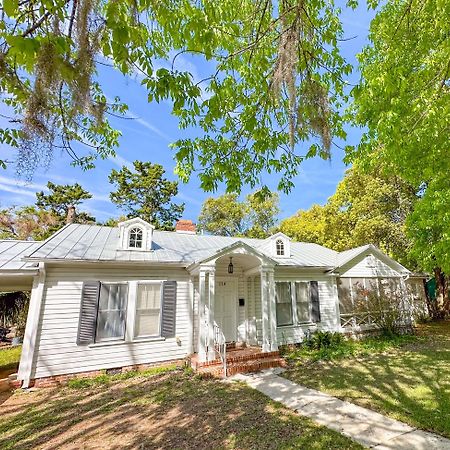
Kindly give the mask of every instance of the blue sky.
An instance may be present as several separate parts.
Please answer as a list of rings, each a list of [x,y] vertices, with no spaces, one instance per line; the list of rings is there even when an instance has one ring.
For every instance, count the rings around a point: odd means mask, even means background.
[[[106,95],[111,98],[117,95],[130,106],[129,116],[138,118],[135,120],[111,119],[113,126],[121,130],[120,146],[115,159],[96,162],[96,169],[86,172],[79,168],[70,166],[70,160],[66,155],[55,153],[52,163],[48,168],[38,168],[31,183],[26,183],[16,177],[14,165],[10,165],[7,170],[0,170],[0,207],[35,203],[35,191],[45,189],[45,185],[49,180],[59,184],[78,182],[95,196],[85,203],[82,208],[89,211],[102,221],[110,217],[116,217],[121,213],[110,202],[108,197],[111,186],[108,182],[108,175],[113,168],[117,169],[134,160],[148,161],[161,164],[165,167],[168,178],[175,179],[173,153],[169,146],[171,142],[183,137],[188,133],[192,136],[192,131],[178,130],[177,119],[170,115],[171,107],[167,102],[148,104],[145,88],[140,86],[138,79],[131,77],[125,78],[111,68],[101,67],[99,76]],[[316,203],[323,204],[334,191],[346,168],[342,161],[343,153],[339,148],[333,147],[331,161],[325,161],[315,158],[304,162],[298,176],[294,179],[295,187],[288,195],[280,193],[281,218],[288,217],[300,209],[305,209]],[[356,66],[355,56],[366,43],[370,20],[373,16],[364,4],[354,11],[345,10],[342,16],[346,37],[356,37],[341,44],[342,53],[350,63]],[[188,184],[180,183],[177,201],[186,203],[183,217],[196,221],[203,201],[209,196],[224,193],[220,191],[214,194],[203,192],[199,187],[199,182],[194,175]],[[190,58],[184,56],[177,58],[177,69],[191,71],[195,77],[199,77],[208,69],[199,58]],[[348,128],[347,144],[356,145],[359,141],[362,131],[352,128]],[[0,155],[0,159],[13,157],[13,150],[2,144]],[[278,181],[276,176],[269,176],[263,181],[274,189]],[[359,76],[356,71],[349,78],[349,82],[355,83]],[[251,189],[245,188],[242,195],[246,195]],[[7,124],[0,120],[0,127]]]

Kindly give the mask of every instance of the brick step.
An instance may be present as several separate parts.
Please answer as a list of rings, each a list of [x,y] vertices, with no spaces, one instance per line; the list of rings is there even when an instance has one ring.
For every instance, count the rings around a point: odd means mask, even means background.
[[[285,367],[286,363],[284,359],[279,357],[273,357],[271,358],[265,358],[242,362],[237,363],[233,363],[227,366],[227,376],[231,376],[239,373],[243,373],[256,372],[266,369],[278,367]],[[223,366],[213,365],[215,366],[206,366],[197,369],[198,373],[208,374],[214,377],[219,378],[223,377]]]
[[[227,363],[228,365],[236,363],[246,362],[250,362],[256,360],[271,359],[269,358],[279,357],[279,351],[268,352],[264,352],[264,353],[260,351],[252,353],[239,350],[231,351],[226,355]],[[191,365],[194,369],[198,369],[204,367],[222,366],[222,362],[220,358],[211,361],[205,362],[199,362],[193,358],[191,361]]]

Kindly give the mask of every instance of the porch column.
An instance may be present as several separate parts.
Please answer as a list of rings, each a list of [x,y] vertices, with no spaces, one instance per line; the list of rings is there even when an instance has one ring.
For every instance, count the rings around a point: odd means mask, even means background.
[[[270,332],[270,320],[269,301],[269,297],[267,277],[267,273],[268,269],[262,266],[261,271],[261,298],[262,320],[262,352],[270,352],[270,343],[271,339]]]
[[[207,359],[210,361],[216,359],[214,343],[214,312],[215,290],[215,268],[211,266],[208,270],[209,291],[208,314],[208,343],[207,347],[208,351]]]
[[[205,318],[205,312],[206,292],[205,288],[206,270],[201,268],[199,274],[199,289],[198,322],[198,354],[200,362],[205,362],[207,358],[206,351],[207,328]]]
[[[270,315],[270,335],[271,333],[270,350],[273,351],[278,351],[277,336],[276,308],[275,286],[274,273],[273,269],[268,272],[268,283],[269,299],[268,299]]]

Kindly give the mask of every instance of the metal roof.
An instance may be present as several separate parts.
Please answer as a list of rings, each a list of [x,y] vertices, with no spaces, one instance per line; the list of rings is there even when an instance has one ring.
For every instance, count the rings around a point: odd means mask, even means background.
[[[11,271],[16,272],[35,272],[37,268],[36,263],[27,262],[23,260],[24,256],[29,254],[35,250],[43,242],[8,240],[0,240],[0,272],[7,272]]]
[[[267,246],[267,240],[218,236],[188,234],[155,230],[153,234],[152,251],[119,250],[119,229],[105,226],[72,224],[66,226],[28,253],[28,257],[32,260],[85,261],[143,262],[190,264],[202,261],[212,256],[226,247],[241,241],[270,258]],[[276,258],[279,265],[309,267],[319,267],[330,268],[335,266],[338,253],[316,244],[291,242],[291,258]]]

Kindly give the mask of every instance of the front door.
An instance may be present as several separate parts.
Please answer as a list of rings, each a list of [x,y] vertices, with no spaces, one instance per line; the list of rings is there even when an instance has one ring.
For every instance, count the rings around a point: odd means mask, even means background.
[[[237,304],[238,300],[237,285],[237,280],[233,279],[216,279],[214,316],[216,324],[218,325],[224,334],[227,342],[236,341],[237,337]]]

